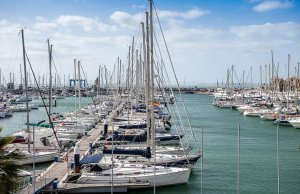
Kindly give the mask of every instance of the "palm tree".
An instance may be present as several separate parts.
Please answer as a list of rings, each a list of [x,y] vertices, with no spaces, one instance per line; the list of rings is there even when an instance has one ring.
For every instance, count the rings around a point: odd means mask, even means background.
[[[21,167],[21,166],[17,161],[25,158],[25,156],[18,150],[5,150],[5,146],[10,143],[14,141],[15,137],[11,136],[7,136],[3,137],[0,137],[0,189],[0,193],[3,194],[9,193],[13,193],[13,189],[16,184],[18,173]],[[0,126],[0,134],[2,130]]]

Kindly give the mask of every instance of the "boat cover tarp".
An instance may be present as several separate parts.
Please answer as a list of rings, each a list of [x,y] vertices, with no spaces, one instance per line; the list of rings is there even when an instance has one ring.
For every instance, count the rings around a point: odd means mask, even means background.
[[[97,163],[103,158],[103,155],[101,154],[95,154],[93,155],[86,155],[81,159],[79,163],[82,164]]]
[[[46,123],[42,123],[41,122],[37,123],[30,123],[27,125],[32,126],[37,126],[45,128],[51,128],[51,124]]]
[[[103,154],[108,154],[125,155],[139,155],[146,158],[151,158],[151,154],[150,147],[147,147],[146,150],[138,149],[122,149],[116,148],[113,150],[109,149],[105,149],[103,150]]]

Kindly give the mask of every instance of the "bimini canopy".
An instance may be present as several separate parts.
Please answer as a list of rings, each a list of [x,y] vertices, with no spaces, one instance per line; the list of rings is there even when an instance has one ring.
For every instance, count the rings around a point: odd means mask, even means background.
[[[82,158],[84,159],[81,159],[79,163],[82,164],[97,163],[99,163],[103,157],[103,155],[101,154],[96,154],[92,155],[86,155]]]

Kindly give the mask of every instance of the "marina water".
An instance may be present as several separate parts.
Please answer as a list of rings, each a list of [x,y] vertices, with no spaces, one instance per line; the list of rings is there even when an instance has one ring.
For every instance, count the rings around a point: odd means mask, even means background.
[[[202,127],[204,129],[203,182],[203,193],[237,193],[237,151],[238,137],[237,132],[239,123],[240,125],[240,193],[250,194],[259,193],[277,193],[277,166],[276,143],[276,126],[272,122],[264,121],[259,118],[253,117],[245,117],[236,110],[226,109],[222,109],[211,105],[213,100],[212,96],[192,94],[183,94],[193,129],[199,145],[201,146]],[[298,146],[300,143],[300,130],[289,127],[279,126],[280,189],[281,193],[300,193],[300,150]],[[200,160],[191,175],[188,184],[162,188],[157,188],[155,193],[164,194],[184,193],[193,194],[199,194],[201,190],[201,177]],[[26,117],[26,113],[14,113],[13,117],[0,120],[0,125],[5,128],[1,135],[9,134],[25,127]],[[54,109],[54,112],[66,112],[74,110],[74,98],[70,97],[62,100],[58,100],[58,107]],[[33,121],[38,121],[46,119],[46,114],[44,108],[39,108],[39,110],[32,110],[29,115]],[[131,193],[143,194],[154,193],[150,190],[143,190],[139,191],[134,191]],[[82,104],[85,105],[91,102],[91,98],[82,98]],[[40,167],[47,168],[46,164]]]

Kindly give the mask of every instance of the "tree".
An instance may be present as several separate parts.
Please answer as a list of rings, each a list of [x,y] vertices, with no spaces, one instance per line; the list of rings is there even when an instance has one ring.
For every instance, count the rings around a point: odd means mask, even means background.
[[[7,136],[3,137],[0,137],[0,193],[3,194],[9,193],[13,193],[13,189],[16,184],[19,170],[20,172],[21,166],[17,161],[25,158],[25,154],[24,156],[20,151],[21,150],[7,150],[6,151],[5,146],[14,141],[15,137],[11,136]],[[2,130],[0,126],[0,134]]]

